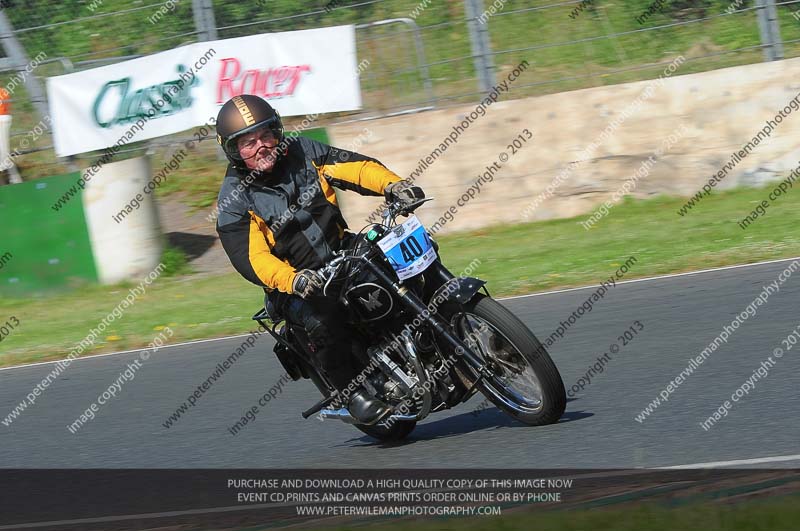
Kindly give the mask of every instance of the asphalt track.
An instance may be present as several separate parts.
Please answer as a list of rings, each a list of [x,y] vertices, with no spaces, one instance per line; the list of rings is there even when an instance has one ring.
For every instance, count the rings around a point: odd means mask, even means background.
[[[664,467],[710,463],[714,466],[800,467],[800,422],[797,417],[800,376],[800,344],[782,357],[753,391],[736,404],[727,416],[707,432],[699,425],[747,379],[799,323],[800,270],[719,348],[642,424],[633,418],[729,323],[790,263],[786,261],[618,284],[549,349],[568,388],[638,319],[645,329],[617,353],[592,383],[570,400],[561,422],[544,428],[520,425],[492,407],[476,416],[471,413],[483,397],[421,422],[405,444],[384,445],[337,421],[302,420],[299,413],[319,398],[308,381],[293,382],[235,437],[227,430],[282,374],[271,351],[272,341],[263,337],[169,430],[161,424],[243,339],[235,338],[164,348],[153,355],[96,418],[73,435],[66,427],[102,393],[139,354],[125,353],[77,361],[26,411],[8,427],[0,425],[0,468],[301,468],[398,467],[603,468]],[[594,287],[509,299],[502,301],[543,339],[590,295]],[[0,416],[4,417],[53,367],[49,363],[0,371]]]

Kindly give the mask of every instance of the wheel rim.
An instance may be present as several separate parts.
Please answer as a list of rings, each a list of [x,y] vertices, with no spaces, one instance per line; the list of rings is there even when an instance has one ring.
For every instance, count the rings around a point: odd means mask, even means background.
[[[537,375],[517,346],[504,334],[489,322],[478,316],[467,312],[456,315],[457,322],[454,328],[459,332],[461,337],[484,362],[492,368],[493,377],[482,379],[488,391],[504,403],[507,407],[522,413],[536,413],[542,410],[544,405],[542,387]]]

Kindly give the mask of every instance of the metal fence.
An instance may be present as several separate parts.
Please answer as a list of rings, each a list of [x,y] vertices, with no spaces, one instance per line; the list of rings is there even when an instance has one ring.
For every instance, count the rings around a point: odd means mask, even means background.
[[[47,133],[26,149],[15,148],[15,139],[26,136],[47,111],[43,83],[46,77],[118,62],[193,42],[343,24],[356,24],[358,59],[368,63],[361,80],[364,108],[358,112],[333,114],[326,119],[332,123],[418,111],[477,100],[496,82],[525,59],[530,65],[504,98],[518,98],[654,77],[674,57],[682,53],[688,59],[683,71],[694,72],[800,55],[800,0],[781,2],[773,0],[690,1],[640,0],[572,0],[568,1],[480,0],[248,0],[229,2],[217,0],[168,0],[164,2],[109,0],[84,0],[79,2],[23,1],[7,0],[0,14],[0,35],[6,57],[0,58],[0,86],[10,87],[14,116],[11,146],[27,177],[54,172],[41,166],[57,165]],[[152,148],[178,139],[161,139],[148,143]],[[41,58],[34,68],[30,67],[35,57]]]

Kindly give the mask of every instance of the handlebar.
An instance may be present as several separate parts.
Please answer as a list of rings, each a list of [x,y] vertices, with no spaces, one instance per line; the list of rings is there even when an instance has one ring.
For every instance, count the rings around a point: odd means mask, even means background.
[[[387,208],[384,212],[383,216],[384,224],[391,227],[395,224],[393,219],[400,215],[407,216],[414,212],[417,208],[426,202],[434,199],[433,197],[421,199],[408,204],[395,202],[387,204]]]
[[[341,263],[345,260],[346,256],[338,256],[327,264],[318,270],[318,271],[326,280],[332,277],[334,272],[337,270]]]
[[[324,266],[317,271],[325,280],[325,284],[323,288],[323,296],[327,296],[327,290],[336,273],[341,265],[348,260],[364,260],[364,256],[349,256],[342,254],[340,254]],[[338,251],[335,253],[344,253],[344,251]]]
[[[395,218],[399,215],[407,216],[423,204],[434,199],[432,197],[418,200],[408,204],[396,202],[389,203],[383,214],[383,226],[392,227],[396,225]],[[337,256],[317,271],[325,280],[325,284],[323,290],[323,295],[327,297],[327,289],[339,268],[346,260],[365,260],[364,256],[353,255],[347,256],[344,250],[333,252]]]

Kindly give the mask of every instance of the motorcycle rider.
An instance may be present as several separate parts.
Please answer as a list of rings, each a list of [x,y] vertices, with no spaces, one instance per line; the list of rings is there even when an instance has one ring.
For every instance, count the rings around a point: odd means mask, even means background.
[[[350,151],[338,149],[304,137],[285,138],[280,115],[262,98],[251,95],[234,96],[221,107],[216,120],[217,138],[229,161],[218,199],[217,231],[224,249],[235,269],[246,279],[264,289],[266,309],[274,321],[282,317],[304,326],[317,367],[324,370],[332,384],[340,391],[351,385],[359,371],[353,351],[359,348],[352,336],[335,301],[320,296],[324,282],[316,271],[330,259],[331,253],[349,244],[352,236],[340,211],[333,187],[355,191],[362,195],[385,196],[387,200],[411,201],[425,197],[422,190],[405,182],[375,159]],[[390,407],[360,387],[350,397],[346,407],[359,423],[372,424],[391,413]]]

